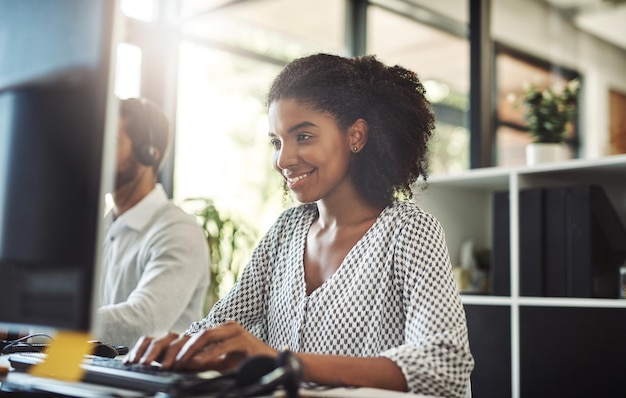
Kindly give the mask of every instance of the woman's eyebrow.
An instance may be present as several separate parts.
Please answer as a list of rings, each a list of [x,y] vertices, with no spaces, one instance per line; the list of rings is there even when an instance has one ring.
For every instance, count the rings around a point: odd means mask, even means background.
[[[290,134],[295,132],[302,128],[307,127],[318,127],[317,125],[313,123],[308,121],[304,121],[293,126],[288,129],[287,133]],[[269,131],[267,135],[271,137],[276,136],[275,132]]]
[[[304,121],[293,126],[288,129],[288,133],[292,133],[304,127],[317,127],[317,125],[313,123],[308,121]]]

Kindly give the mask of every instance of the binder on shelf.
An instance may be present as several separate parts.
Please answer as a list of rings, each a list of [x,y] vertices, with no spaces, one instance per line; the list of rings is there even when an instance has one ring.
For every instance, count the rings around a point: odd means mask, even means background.
[[[565,232],[567,249],[566,252],[568,268],[567,269],[568,277],[567,282],[569,295],[573,297],[593,297],[592,285],[594,276],[592,270],[593,266],[592,252],[593,240],[591,213],[590,202],[588,186],[571,186],[564,188],[566,196],[566,214],[567,224]],[[617,280],[615,286],[616,290],[618,286]]]
[[[519,282],[520,295],[540,297],[544,295],[544,234],[543,230],[544,216],[544,188],[528,188],[519,191]]]
[[[509,191],[497,191],[492,194],[492,226],[491,283],[491,294],[501,296],[510,296],[510,236],[509,195]]]
[[[569,186],[564,188],[566,199],[566,252],[568,295],[572,297],[616,298],[620,297],[619,278],[619,269],[626,257],[626,231],[618,215],[605,192],[599,185],[585,185]]]
[[[566,257],[566,195],[563,187],[549,187],[545,189],[545,205],[544,209],[545,215],[545,230],[544,271],[544,278],[545,296],[552,297],[567,297],[568,293]]]
[[[520,294],[526,296],[540,296],[544,295],[543,282],[543,205],[544,192],[542,188],[528,188],[519,191],[519,223],[520,257],[519,266]],[[497,191],[493,195],[492,231],[493,235],[492,250],[492,294],[506,296],[510,295],[510,199],[508,191]]]
[[[521,296],[548,297],[612,298],[620,297],[619,268],[626,263],[626,229],[609,198],[600,186],[592,184],[530,188],[519,190],[519,292]],[[492,239],[491,294],[509,297],[511,280],[510,259],[510,195],[508,191],[497,191],[492,194]]]

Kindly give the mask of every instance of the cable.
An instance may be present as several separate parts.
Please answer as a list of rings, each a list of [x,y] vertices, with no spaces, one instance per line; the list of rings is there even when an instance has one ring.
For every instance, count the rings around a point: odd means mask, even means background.
[[[44,343],[31,343],[26,341],[34,337],[45,337],[51,340],[53,340],[52,336],[42,333],[33,333],[14,340],[9,341],[5,340],[0,340],[1,351],[0,349],[0,354],[7,354],[21,352],[40,352],[44,351],[48,344]]]

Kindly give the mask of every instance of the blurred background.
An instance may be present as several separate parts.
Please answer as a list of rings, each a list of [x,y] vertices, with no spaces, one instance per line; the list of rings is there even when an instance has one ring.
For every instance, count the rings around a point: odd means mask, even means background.
[[[562,85],[575,78],[582,82],[577,120],[566,142],[574,158],[592,158],[626,152],[626,1],[589,0],[145,0],[121,0],[124,17],[123,42],[118,48],[116,93],[119,97],[144,96],[159,104],[172,120],[175,133],[174,145],[160,178],[169,193],[178,203],[193,197],[209,198],[220,210],[251,224],[262,234],[285,207],[293,204],[283,199],[280,177],[272,170],[264,97],[274,76],[292,59],[320,51],[344,55],[374,54],[385,63],[401,65],[417,72],[434,107],[437,119],[436,137],[432,144],[431,175],[455,174],[471,168],[494,166],[516,166],[525,164],[524,146],[531,141],[518,98],[526,85]]]

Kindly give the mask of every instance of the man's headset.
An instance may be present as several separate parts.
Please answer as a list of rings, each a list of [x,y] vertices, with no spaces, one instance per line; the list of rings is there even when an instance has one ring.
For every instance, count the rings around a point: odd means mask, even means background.
[[[289,351],[282,351],[276,359],[266,356],[256,356],[246,359],[237,369],[234,373],[221,376],[217,378],[208,380],[192,387],[186,392],[192,394],[210,393],[214,398],[249,397],[271,394],[275,390],[282,385],[288,398],[297,398],[302,376],[302,365],[299,359]]]
[[[137,148],[135,151],[138,158],[141,163],[147,166],[153,166],[157,160],[156,157],[156,149],[154,145],[154,135],[150,120],[151,119],[147,100],[143,97],[138,99],[141,109],[141,114],[140,116],[146,129],[146,134],[147,140]]]

